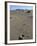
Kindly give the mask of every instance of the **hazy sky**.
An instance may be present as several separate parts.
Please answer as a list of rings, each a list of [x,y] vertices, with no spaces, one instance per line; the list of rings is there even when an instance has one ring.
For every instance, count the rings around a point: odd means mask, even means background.
[[[10,5],[10,10],[22,9],[23,9],[26,10],[24,9],[31,10],[32,10],[32,6],[22,6],[14,5]]]

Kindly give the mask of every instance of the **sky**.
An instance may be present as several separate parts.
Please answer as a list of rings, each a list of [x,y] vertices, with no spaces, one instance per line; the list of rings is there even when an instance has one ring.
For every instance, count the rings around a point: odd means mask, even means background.
[[[29,10],[32,10],[32,6],[22,6],[14,5],[10,5],[10,10],[22,9],[27,10],[25,9]]]

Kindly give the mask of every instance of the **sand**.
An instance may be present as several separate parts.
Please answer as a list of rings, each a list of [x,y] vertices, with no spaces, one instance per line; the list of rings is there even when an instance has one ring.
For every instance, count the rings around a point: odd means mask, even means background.
[[[13,12],[15,13],[11,12],[10,15],[10,40],[19,40],[19,36],[22,36],[23,33],[24,37],[23,40],[26,39],[24,40],[31,39],[32,39],[33,35],[32,36],[33,30],[33,25],[32,27],[33,23],[32,19],[33,21],[32,10],[31,13],[21,12]]]

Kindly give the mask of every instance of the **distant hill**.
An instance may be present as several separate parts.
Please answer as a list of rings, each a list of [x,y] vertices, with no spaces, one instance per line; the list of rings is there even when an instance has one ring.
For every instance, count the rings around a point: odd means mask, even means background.
[[[15,10],[10,10],[11,12],[14,11],[12,12],[19,11],[31,11],[33,10],[24,9],[26,10],[22,9],[17,9]]]
[[[16,9],[16,11],[24,11],[24,9]]]

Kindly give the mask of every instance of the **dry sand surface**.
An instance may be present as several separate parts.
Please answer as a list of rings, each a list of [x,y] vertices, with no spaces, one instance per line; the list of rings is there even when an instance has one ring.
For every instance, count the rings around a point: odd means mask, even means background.
[[[23,33],[24,37],[24,39],[28,40],[26,39],[32,39],[32,31],[33,33],[32,28],[32,21],[33,23],[32,19],[33,21],[32,12],[31,13],[27,13],[21,12],[20,13],[16,12],[11,14],[10,12],[10,40],[18,40],[19,39],[19,35],[20,37]]]

